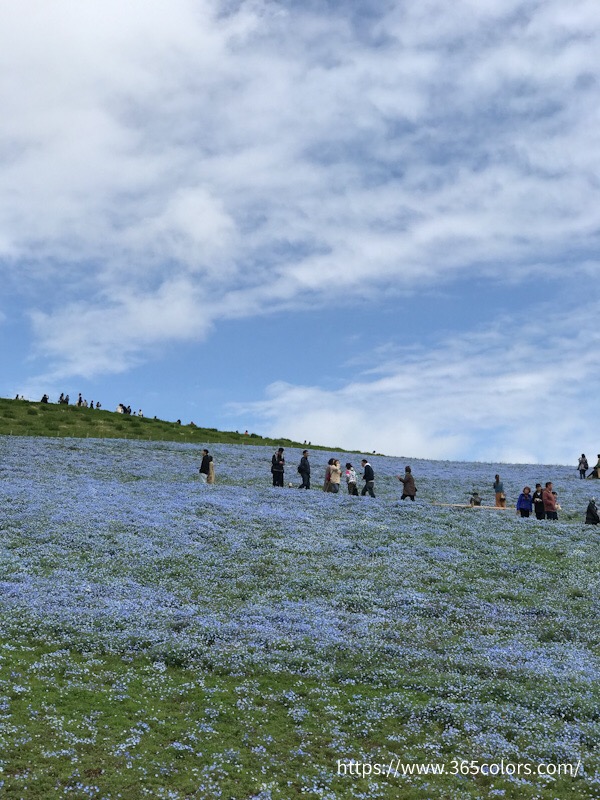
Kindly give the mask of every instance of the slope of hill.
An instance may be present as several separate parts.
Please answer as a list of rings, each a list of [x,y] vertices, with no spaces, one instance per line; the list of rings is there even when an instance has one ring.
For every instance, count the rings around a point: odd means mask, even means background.
[[[307,491],[270,486],[270,448],[215,443],[216,485],[200,484],[198,446],[168,442],[4,436],[0,441],[0,670],[1,796],[8,798],[203,798],[415,800],[590,800],[597,797],[600,771],[600,639],[597,620],[600,559],[597,530],[583,521],[589,487],[571,466],[505,465],[502,470],[510,510],[444,508],[433,501],[462,502],[476,486],[486,500],[492,499],[493,464],[412,460],[419,491],[415,502],[400,501],[401,458],[374,457],[377,498],[323,493],[319,484],[330,452],[314,454],[315,489]],[[552,479],[563,506],[557,521],[518,518],[513,504],[524,484]]]
[[[184,425],[159,419],[126,415],[110,411],[85,408],[72,405],[64,405],[0,398],[0,435],[37,436],[87,438],[111,438],[203,444],[208,443],[248,444],[257,445],[300,447],[307,445],[284,438],[278,439],[265,438],[254,433],[247,434],[231,431],[220,431],[214,428],[205,428],[190,424]],[[311,444],[311,449],[333,449]],[[343,448],[332,448],[339,451]]]

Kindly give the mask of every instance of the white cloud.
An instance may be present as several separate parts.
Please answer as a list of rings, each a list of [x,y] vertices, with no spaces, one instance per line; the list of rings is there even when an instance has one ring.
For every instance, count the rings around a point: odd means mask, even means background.
[[[596,137],[599,102],[595,69],[600,35],[595,4],[583,1],[571,14],[558,1],[536,6],[521,1],[394,4],[353,20],[353,10],[255,1],[231,4],[228,14],[217,0],[174,0],[169,4],[107,0],[54,3],[28,0],[0,10],[0,155],[5,163],[0,184],[0,272],[11,292],[27,294],[40,347],[62,371],[85,369],[87,374],[126,368],[164,341],[203,337],[209,328],[196,320],[232,316],[261,314],[267,308],[333,303],[364,295],[367,272],[369,295],[431,286],[476,272],[500,280],[519,279],[531,271],[553,267],[576,243],[583,262],[596,257],[600,216],[595,179],[600,165]],[[111,334],[71,341],[65,336],[82,318],[130,343],[115,360]],[[133,297],[140,292],[140,307],[154,308],[154,333],[141,335]],[[186,286],[184,300],[164,287]]]
[[[37,352],[47,360],[48,367],[44,375],[36,379],[36,385],[74,375],[91,378],[104,373],[120,373],[139,361],[148,350],[155,350],[165,341],[177,341],[193,336],[199,338],[205,336],[211,324],[210,313],[202,313],[203,300],[188,280],[176,279],[164,283],[154,292],[148,294],[123,290],[117,302],[109,302],[93,307],[86,303],[69,305],[61,312],[50,315],[39,312],[32,312],[32,323],[38,339]]]
[[[539,322],[508,319],[480,331],[442,341],[434,349],[414,348],[396,353],[338,390],[278,383],[268,386],[265,399],[255,403],[231,405],[232,414],[248,419],[249,413],[266,424],[265,434],[312,442],[408,457],[535,463],[570,463],[581,448],[594,449],[588,420],[595,418],[600,336],[597,332],[597,308],[592,306],[562,315],[549,306],[545,310],[552,320],[551,336],[545,319]]]

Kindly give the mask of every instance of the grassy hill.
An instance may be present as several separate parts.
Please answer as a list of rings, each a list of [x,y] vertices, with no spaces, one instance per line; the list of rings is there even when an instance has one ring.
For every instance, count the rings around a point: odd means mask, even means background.
[[[0,398],[0,435],[88,438],[114,438],[203,444],[208,443],[218,443],[300,447],[306,445],[285,438],[279,439],[266,438],[253,433],[247,435],[233,431],[220,431],[214,428],[202,428],[191,424],[185,425],[153,418],[124,415],[116,412],[78,407],[74,405],[62,405]],[[312,449],[333,449],[310,444]]]

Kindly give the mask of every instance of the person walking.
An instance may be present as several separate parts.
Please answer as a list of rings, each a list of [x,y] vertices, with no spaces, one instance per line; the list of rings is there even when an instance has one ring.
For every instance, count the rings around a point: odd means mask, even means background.
[[[283,487],[284,479],[284,469],[285,465],[284,452],[284,448],[280,447],[277,452],[272,457],[272,465],[271,470],[273,478],[273,487]]]
[[[354,496],[358,496],[357,481],[357,475],[354,469],[352,464],[348,462],[345,469],[345,476],[347,484],[348,494]]]
[[[405,466],[405,477],[397,476],[398,480],[403,484],[403,492],[401,497],[401,501],[409,497],[414,502],[417,489],[415,483],[410,466]]]
[[[497,473],[495,476],[495,484],[494,482],[493,487],[495,494],[495,507],[506,508],[506,496],[504,490],[503,482],[501,481],[500,477]]]
[[[310,488],[310,473],[309,452],[308,450],[304,450],[298,467],[298,471],[300,475],[302,480],[302,484],[297,488],[309,490]]]
[[[202,458],[201,465],[199,469],[200,478],[201,482],[205,484],[208,483],[208,479],[210,474],[210,467],[214,458],[209,454],[208,449],[202,449]],[[214,476],[214,470],[212,475]]]
[[[585,479],[587,470],[589,469],[589,465],[585,454],[582,454],[579,459],[578,464],[578,468],[580,476],[580,479]]]
[[[517,513],[520,513],[521,517],[529,517],[531,512],[533,509],[533,500],[531,494],[531,490],[529,486],[525,486],[522,492],[519,496],[516,505]]]
[[[374,489],[374,471],[372,467],[366,459],[362,459],[361,464],[363,468],[363,479],[365,484],[361,492],[361,496],[365,496],[368,493],[371,497],[375,498]]]
[[[556,495],[552,490],[553,484],[549,480],[545,485],[543,492],[543,498],[544,508],[546,515],[546,519],[551,520],[558,520],[557,503]]]

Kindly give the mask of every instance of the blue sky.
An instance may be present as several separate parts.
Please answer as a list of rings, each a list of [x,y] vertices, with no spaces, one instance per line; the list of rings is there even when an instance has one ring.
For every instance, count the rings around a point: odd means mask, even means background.
[[[493,0],[355,3],[174,0],[168,3],[27,0],[0,9],[0,159],[1,395],[78,394],[112,408],[123,401],[151,416],[404,456],[468,460],[571,463],[580,452],[598,453],[600,176],[600,20],[596,2]]]

